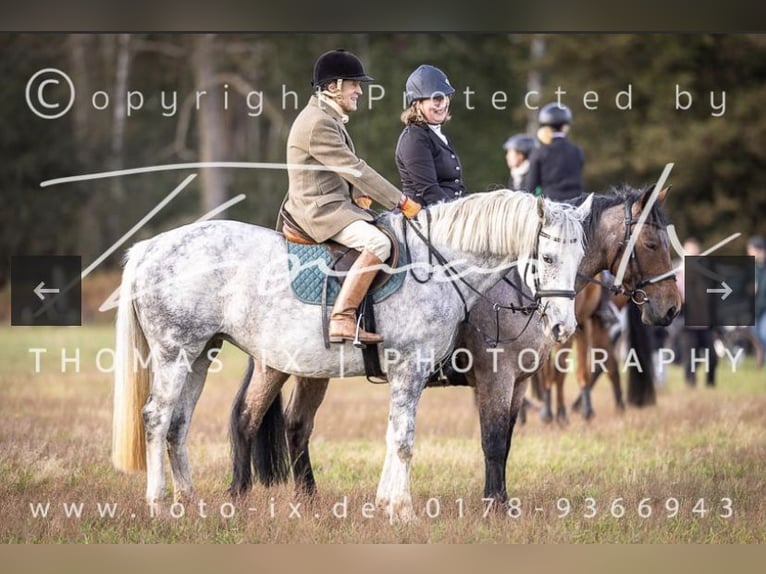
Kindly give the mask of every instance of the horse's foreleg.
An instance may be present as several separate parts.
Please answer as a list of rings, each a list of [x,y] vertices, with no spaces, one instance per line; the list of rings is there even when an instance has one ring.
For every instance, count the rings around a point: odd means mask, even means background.
[[[510,441],[513,425],[511,421],[511,406],[513,373],[504,373],[500,376],[483,372],[476,372],[476,390],[481,432],[481,440],[485,463],[485,478],[484,497],[494,499],[498,504],[507,502],[506,477],[505,472],[510,446]]]
[[[535,376],[539,377],[541,382],[540,386],[542,390],[542,404],[540,412],[540,417],[543,422],[548,423],[552,422],[553,418],[551,402],[551,388],[554,383],[553,379],[556,374],[556,370],[554,364],[553,350],[550,355],[543,360],[542,367]],[[555,346],[554,351],[558,350],[560,346]]]
[[[407,374],[392,377],[390,372],[390,404],[388,424],[386,436],[387,449],[383,469],[377,491],[376,500],[377,506],[385,510],[391,520],[409,521],[415,518],[410,491],[410,467],[414,444],[415,420],[418,402],[425,383],[425,375]]]
[[[186,443],[187,435],[193,412],[203,389],[208,369],[212,360],[210,354],[220,349],[222,342],[217,342],[210,345],[205,351],[193,364],[185,385],[182,390],[172,416],[167,436],[167,445],[173,483],[174,497],[175,501],[187,501],[192,499],[194,493]]]
[[[590,318],[584,321],[582,331],[578,333],[576,341],[578,352],[578,382],[580,390],[581,402],[581,413],[586,420],[590,420],[595,414],[592,407],[591,396],[591,378],[590,374],[594,371],[591,359],[591,355],[595,345],[594,345],[597,326],[594,324],[593,319]]]
[[[297,492],[312,495],[317,491],[309,453],[309,442],[314,426],[315,415],[324,398],[330,379],[313,379],[297,377],[285,412],[287,439],[291,463]]]
[[[555,378],[556,400],[557,409],[556,412],[556,419],[559,424],[568,424],[568,420],[563,392],[563,386],[566,376],[566,372],[557,372]]]
[[[615,405],[618,411],[625,411],[625,405],[622,393],[620,375],[614,348],[610,346],[608,350],[607,362],[606,366],[609,377],[612,384]]]

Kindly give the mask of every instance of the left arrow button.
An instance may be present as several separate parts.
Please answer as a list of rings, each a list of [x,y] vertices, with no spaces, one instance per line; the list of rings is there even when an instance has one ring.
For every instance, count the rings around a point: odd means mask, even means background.
[[[34,290],[34,293],[38,296],[41,301],[45,299],[44,293],[59,293],[60,290],[57,288],[53,289],[49,288],[50,289],[44,289],[44,281],[41,281]]]

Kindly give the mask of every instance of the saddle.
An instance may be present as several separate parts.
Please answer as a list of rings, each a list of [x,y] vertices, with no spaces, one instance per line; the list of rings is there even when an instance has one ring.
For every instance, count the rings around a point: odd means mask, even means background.
[[[330,268],[341,273],[336,278],[340,285],[345,281],[345,274],[353,265],[361,252],[330,240],[320,244],[315,241],[301,228],[290,214],[281,206],[279,216],[282,223],[281,231],[288,242],[303,245],[324,245],[328,250],[331,257],[331,263]],[[400,263],[400,247],[397,239],[389,228],[384,225],[373,222],[376,227],[387,236],[391,245],[391,253],[388,259],[384,262],[391,269],[395,269]],[[383,287],[391,279],[392,274],[380,269],[376,275],[369,289],[370,293]]]
[[[360,255],[359,251],[347,247],[333,241],[318,243],[311,238],[285,209],[283,204],[280,210],[277,225],[286,239],[288,253],[296,256],[301,263],[319,260],[326,261],[327,267],[339,273],[330,277],[325,273],[310,265],[298,274],[291,282],[294,295],[300,300],[309,304],[318,304],[322,306],[322,335],[324,339],[325,348],[329,348],[327,308],[332,305],[349,270]],[[374,304],[380,302],[398,290],[404,282],[405,272],[391,273],[381,269],[377,273],[357,313],[361,320],[361,327],[370,332],[375,332]],[[386,383],[387,379],[381,368],[378,353],[378,345],[368,345],[362,351],[367,379],[373,383]],[[376,227],[388,237],[391,245],[391,254],[385,262],[389,269],[394,270],[401,264],[406,264],[407,260],[393,231],[383,224],[375,222]]]

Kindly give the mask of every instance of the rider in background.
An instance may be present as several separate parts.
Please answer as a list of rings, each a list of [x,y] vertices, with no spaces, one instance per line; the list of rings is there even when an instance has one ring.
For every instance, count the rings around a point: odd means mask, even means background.
[[[405,126],[398,139],[395,154],[395,159],[401,180],[403,193],[423,206],[456,199],[462,196],[465,191],[462,176],[462,167],[457,153],[450,139],[443,130],[443,126],[451,117],[449,113],[450,98],[455,91],[444,72],[436,67],[424,64],[420,66],[410,74],[405,85],[407,107],[400,117]]]
[[[537,134],[541,145],[532,152],[529,162],[528,190],[536,195],[542,195],[554,201],[568,201],[584,194],[584,188],[582,175],[584,163],[584,154],[581,148],[567,139],[572,121],[572,113],[568,107],[554,102],[543,106],[538,115],[539,128]]]
[[[503,146],[505,153],[506,163],[509,169],[509,173],[508,188],[516,191],[531,191],[528,182],[528,177],[530,166],[529,158],[532,152],[538,145],[537,140],[533,137],[523,133],[512,135]]]
[[[355,314],[381,264],[389,257],[391,246],[387,237],[371,223],[375,217],[367,210],[373,199],[387,209],[400,208],[407,218],[415,217],[421,206],[410,199],[357,156],[350,136],[345,127],[351,113],[357,110],[357,100],[363,92],[362,83],[374,80],[365,73],[361,61],[353,54],[344,50],[334,50],[322,54],[315,62],[311,84],[315,91],[292,125],[287,142],[287,164],[334,168],[349,168],[359,171],[359,176],[330,170],[288,169],[289,187],[284,208],[301,228],[316,242],[331,240],[359,251],[360,256],[349,271],[334,305],[329,326],[329,338],[333,344],[355,339],[357,328]],[[359,329],[360,342],[372,344],[382,342],[382,336]]]
[[[542,107],[539,112],[537,137],[541,145],[533,150],[530,156],[527,178],[528,191],[558,202],[568,202],[585,194],[583,181],[584,153],[580,147],[568,140],[568,135],[572,121],[572,111],[566,106],[553,102]],[[620,313],[611,302],[609,293],[603,289],[599,306],[595,313],[609,333],[610,338],[614,343],[623,329]],[[602,274],[602,280],[608,284],[611,280],[611,274],[605,270]]]

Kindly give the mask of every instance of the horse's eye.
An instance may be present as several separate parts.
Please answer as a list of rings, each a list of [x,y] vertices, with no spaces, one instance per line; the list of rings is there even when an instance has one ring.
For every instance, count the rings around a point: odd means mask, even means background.
[[[543,262],[547,264],[552,264],[553,262],[553,260],[551,256],[547,255],[543,255],[542,258]]]
[[[657,244],[653,242],[645,242],[644,244],[647,249],[653,251],[657,249]]]

